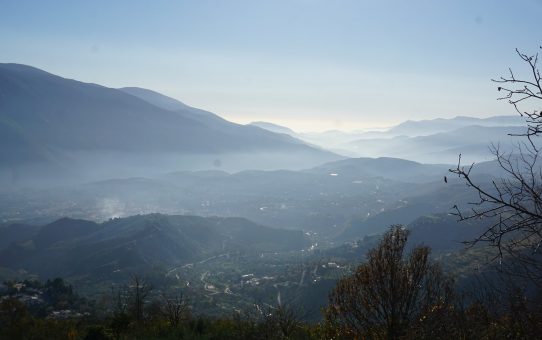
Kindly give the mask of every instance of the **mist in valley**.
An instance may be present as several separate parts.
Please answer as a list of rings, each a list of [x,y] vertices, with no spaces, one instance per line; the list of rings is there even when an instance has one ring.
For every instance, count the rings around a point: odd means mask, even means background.
[[[351,1],[342,3],[264,2],[145,4],[137,1],[132,4],[48,4],[30,1],[31,13],[16,4],[0,4],[0,40],[7,47],[0,52],[0,330],[0,339],[35,338],[48,333],[53,338],[87,339],[190,338],[275,339],[386,338],[390,339],[479,338],[536,338],[540,328],[542,170],[540,156],[542,82],[535,34],[540,5],[530,2],[521,9],[488,11],[494,4],[394,4],[392,12],[385,5]]]

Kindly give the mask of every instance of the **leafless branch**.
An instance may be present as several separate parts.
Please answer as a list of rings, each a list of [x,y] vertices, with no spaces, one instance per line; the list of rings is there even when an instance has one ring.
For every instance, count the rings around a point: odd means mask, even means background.
[[[530,56],[516,50],[517,54],[528,66],[530,79],[518,79],[510,68],[508,77],[501,77],[493,81],[499,84],[498,91],[505,92],[498,100],[507,100],[526,121],[527,129],[525,133],[512,136],[527,137],[527,142],[520,142],[516,144],[514,151],[506,153],[500,150],[499,146],[492,145],[491,149],[498,165],[504,174],[502,178],[480,183],[472,177],[473,164],[465,168],[461,163],[461,154],[457,166],[449,171],[463,179],[466,185],[477,193],[478,201],[470,202],[468,211],[460,209],[456,204],[453,208],[453,213],[460,221],[486,218],[493,223],[477,238],[466,243],[471,246],[481,243],[489,244],[497,249],[496,259],[502,264],[504,259],[514,259],[504,264],[517,275],[542,282],[542,257],[539,250],[542,239],[542,169],[539,159],[540,153],[537,142],[542,133],[542,113],[541,109],[525,110],[523,105],[528,103],[536,105],[542,98],[542,80],[538,65],[538,53]],[[513,268],[508,265],[514,263]]]

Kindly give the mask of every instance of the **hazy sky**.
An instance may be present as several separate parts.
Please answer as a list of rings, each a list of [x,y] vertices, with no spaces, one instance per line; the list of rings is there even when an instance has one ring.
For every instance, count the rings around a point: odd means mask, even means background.
[[[542,0],[509,1],[436,1],[324,1],[278,0],[260,1],[149,1],[50,1],[0,0],[0,62],[14,62],[32,65],[62,76],[112,87],[137,86],[152,89],[174,97],[190,105],[215,112],[230,120],[243,123],[261,120],[287,125],[297,130],[352,129],[388,125],[407,119],[421,119],[461,115],[484,116],[513,113],[509,105],[496,101],[497,93],[489,79],[504,74],[509,66],[520,70],[514,47],[533,54],[542,43]]]

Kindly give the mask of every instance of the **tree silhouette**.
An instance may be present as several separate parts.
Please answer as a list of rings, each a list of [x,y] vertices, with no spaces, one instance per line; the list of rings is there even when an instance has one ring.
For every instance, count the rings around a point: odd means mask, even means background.
[[[133,317],[135,321],[139,322],[143,321],[144,317],[144,307],[145,301],[152,289],[151,285],[147,281],[136,274],[132,275],[131,282],[129,286],[129,307]]]
[[[503,269],[512,275],[528,278],[539,285],[542,281],[542,256],[539,249],[542,239],[542,169],[540,161],[540,142],[539,138],[542,134],[542,112],[540,108],[542,101],[542,80],[538,64],[538,54],[528,56],[516,50],[519,57],[527,66],[528,79],[518,79],[510,68],[508,76],[493,80],[499,84],[497,90],[504,94],[498,100],[507,100],[514,108],[517,113],[525,119],[527,130],[523,133],[515,136],[521,138],[512,152],[504,152],[497,146],[492,146],[492,151],[500,168],[506,175],[502,178],[492,180],[489,185],[480,184],[472,177],[473,164],[466,167],[461,164],[461,155],[456,168],[449,170],[464,180],[466,184],[478,194],[478,201],[469,203],[470,209],[460,209],[455,205],[456,213],[460,220],[474,220],[482,218],[488,218],[494,221],[478,238],[467,243],[472,244],[485,243],[495,247],[498,251],[497,257]]]
[[[404,335],[410,325],[424,319],[427,315],[448,307],[452,299],[452,282],[444,276],[440,267],[431,263],[429,257],[430,251],[429,247],[415,247],[407,257],[405,251],[409,232],[401,226],[394,226],[386,233],[378,246],[368,252],[367,262],[359,265],[354,274],[339,281],[329,297],[329,305],[325,313],[329,328],[339,336],[367,338],[383,338],[394,339]]]

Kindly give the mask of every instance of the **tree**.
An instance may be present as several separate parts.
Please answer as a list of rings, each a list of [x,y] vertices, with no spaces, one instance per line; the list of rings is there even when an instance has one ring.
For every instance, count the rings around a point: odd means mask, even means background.
[[[129,295],[130,307],[133,317],[138,323],[143,321],[144,313],[144,308],[145,300],[150,293],[152,289],[151,285],[147,281],[143,279],[138,275],[134,274],[132,277],[130,287],[129,285],[130,290]]]
[[[527,66],[527,77],[519,80],[510,68],[508,76],[493,80],[498,84],[497,90],[504,94],[498,100],[507,100],[519,115],[525,119],[527,130],[523,133],[515,136],[521,138],[512,152],[504,152],[497,146],[492,146],[492,151],[500,168],[506,174],[503,178],[492,180],[487,186],[478,182],[472,177],[473,164],[467,167],[462,166],[460,155],[457,167],[449,170],[464,180],[466,184],[478,194],[479,201],[470,203],[470,210],[460,209],[456,206],[456,214],[460,220],[473,220],[483,218],[488,218],[494,221],[478,238],[467,243],[472,244],[485,243],[495,247],[498,252],[498,257],[502,269],[515,276],[525,277],[540,285],[542,281],[542,256],[540,246],[542,242],[542,169],[540,161],[540,142],[539,138],[542,134],[542,112],[540,108],[542,97],[542,80],[538,64],[538,54],[528,56],[516,50],[519,57]]]
[[[359,265],[354,274],[339,281],[329,297],[329,305],[325,313],[329,328],[339,336],[369,338],[382,338],[395,339],[403,335],[412,324],[422,321],[428,315],[449,307],[453,296],[451,280],[445,277],[440,267],[430,262],[429,255],[431,250],[427,247],[416,247],[405,257],[405,250],[409,232],[401,226],[394,226],[384,236],[378,246],[368,252],[367,262]]]
[[[3,329],[0,333],[0,338],[15,339],[21,339],[27,334],[27,330],[31,324],[31,316],[25,304],[14,298],[7,298],[0,301],[0,329]]]
[[[300,337],[300,332],[302,323],[299,318],[300,313],[290,306],[279,304],[277,306],[268,308],[264,314],[260,324],[261,332],[261,339],[296,339]]]
[[[169,323],[172,327],[176,328],[184,321],[188,320],[190,317],[190,311],[189,306],[185,297],[184,297],[182,293],[173,297],[168,297],[165,295],[163,295],[163,304],[161,310],[162,315],[167,319]]]

